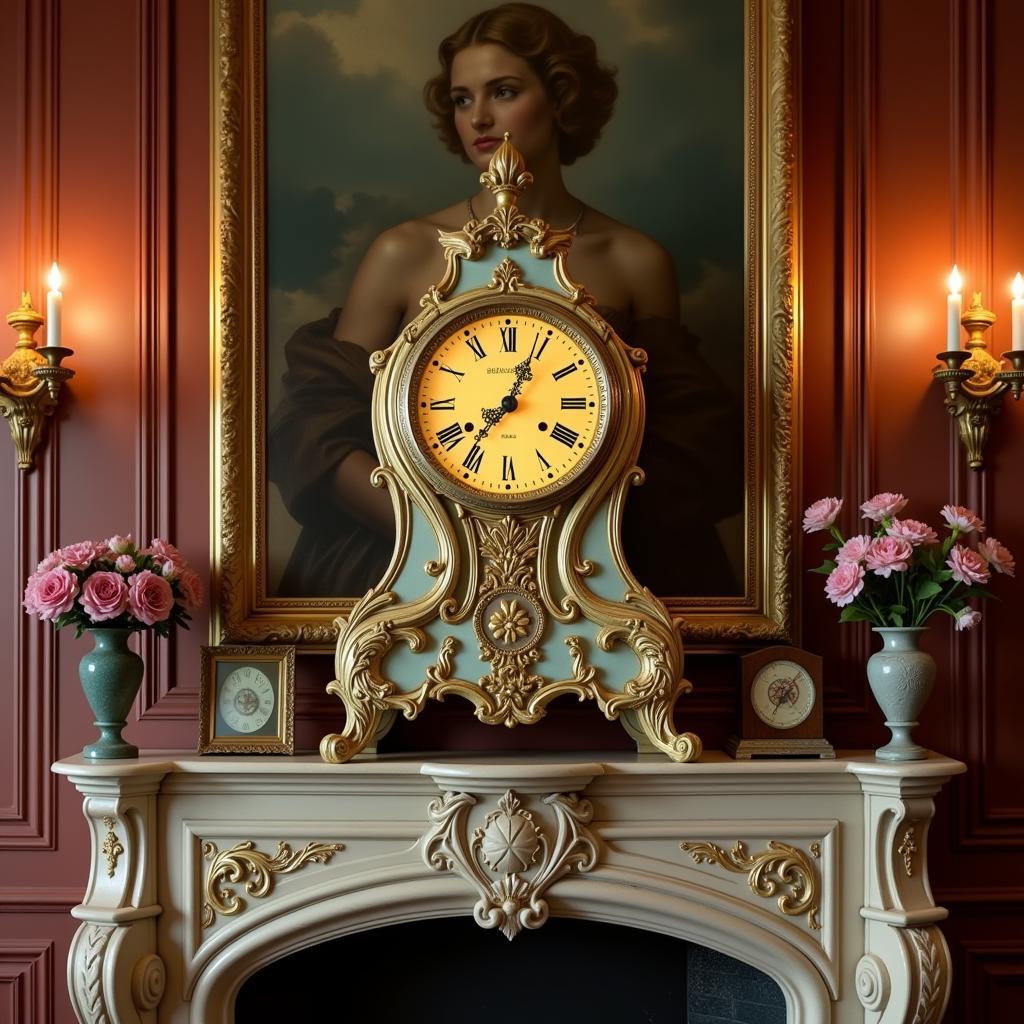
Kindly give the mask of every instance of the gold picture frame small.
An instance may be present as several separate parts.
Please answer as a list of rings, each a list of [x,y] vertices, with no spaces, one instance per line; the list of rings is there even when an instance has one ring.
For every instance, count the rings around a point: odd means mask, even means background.
[[[292,754],[294,749],[294,669],[295,649],[293,645],[220,645],[202,647],[202,660],[199,715],[199,753],[270,754]]]

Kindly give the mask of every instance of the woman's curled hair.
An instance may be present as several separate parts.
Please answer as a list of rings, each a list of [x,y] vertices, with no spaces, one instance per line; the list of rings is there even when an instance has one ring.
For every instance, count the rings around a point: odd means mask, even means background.
[[[554,106],[559,132],[559,152],[561,163],[568,165],[592,150],[612,113],[618,92],[614,69],[600,64],[593,38],[575,32],[561,19],[550,11],[532,4],[512,2],[476,14],[442,41],[438,49],[441,71],[427,82],[424,88],[425,103],[434,117],[434,125],[447,148],[469,162],[454,125],[454,105],[450,94],[452,64],[456,54],[471,45],[499,44],[528,62],[542,82]]]

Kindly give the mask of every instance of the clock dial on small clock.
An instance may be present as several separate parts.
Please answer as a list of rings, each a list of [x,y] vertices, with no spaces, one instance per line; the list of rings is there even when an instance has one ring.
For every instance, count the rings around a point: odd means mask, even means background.
[[[812,756],[830,758],[835,756],[832,746],[822,737],[823,730],[821,657],[796,648],[779,646],[755,652],[742,658],[742,737],[731,737],[726,750],[738,759],[762,756]]]
[[[273,684],[264,671],[254,666],[242,666],[229,673],[219,689],[218,709],[225,723],[238,733],[252,733],[262,728],[273,714],[276,703]]]

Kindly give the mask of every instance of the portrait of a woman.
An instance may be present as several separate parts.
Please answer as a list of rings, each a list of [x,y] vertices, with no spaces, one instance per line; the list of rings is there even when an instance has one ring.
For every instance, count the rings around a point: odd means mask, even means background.
[[[568,262],[574,278],[584,283],[622,339],[648,351],[646,428],[640,460],[648,482],[630,494],[624,524],[625,549],[638,579],[658,594],[730,594],[741,589],[716,525],[739,512],[743,497],[743,425],[735,391],[723,385],[680,317],[680,284],[671,254],[656,239],[597,208],[568,187],[564,170],[595,151],[615,108],[619,91],[614,70],[603,63],[593,40],[544,7],[509,2],[474,15],[439,43],[439,71],[424,85],[424,100],[442,145],[467,166],[464,197],[434,212],[404,220],[381,232],[367,247],[343,302],[326,317],[299,328],[287,343],[283,391],[270,416],[269,475],[301,530],[279,582],[279,595],[356,596],[378,581],[392,556],[393,526],[390,495],[369,483],[377,462],[369,419],[373,381],[368,365],[369,354],[392,343],[402,326],[418,314],[420,297],[442,276],[444,267],[438,232],[455,230],[492,210],[493,197],[477,180],[507,131],[535,180],[519,199],[521,210],[575,235]],[[677,553],[684,545],[700,556],[684,562]]]

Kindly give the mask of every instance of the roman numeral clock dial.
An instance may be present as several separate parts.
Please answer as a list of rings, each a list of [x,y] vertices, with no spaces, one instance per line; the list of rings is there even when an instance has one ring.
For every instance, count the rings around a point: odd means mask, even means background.
[[[577,479],[591,463],[607,429],[609,414],[608,384],[594,342],[572,328],[521,309],[496,310],[492,306],[484,316],[465,315],[427,343],[415,367],[409,393],[410,418],[416,448],[445,492],[459,497],[461,492],[489,499],[521,501],[545,495]]]

